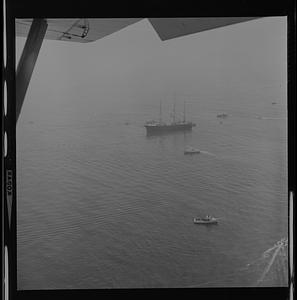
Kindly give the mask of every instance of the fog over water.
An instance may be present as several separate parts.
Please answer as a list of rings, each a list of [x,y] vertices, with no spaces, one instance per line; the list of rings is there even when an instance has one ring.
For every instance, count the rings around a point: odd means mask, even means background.
[[[18,218],[18,289],[146,287],[230,286],[254,286],[265,268],[263,260],[243,272],[237,271],[261,257],[262,253],[287,234],[287,106],[286,17],[271,17],[233,25],[162,42],[149,22],[145,19],[100,40],[86,44],[44,40],[17,126]],[[174,99],[176,103],[177,118],[182,118],[183,104],[186,100],[187,119],[197,123],[192,132],[153,137],[147,137],[144,126],[145,121],[159,118],[159,104],[162,99],[163,121],[169,121]],[[217,226],[203,227],[193,224],[193,218],[207,214],[222,218]],[[189,145],[200,148],[201,154],[186,157],[182,151]],[[271,276],[263,285],[283,285],[283,281]],[[26,39],[17,38],[17,60]],[[227,113],[228,117],[222,121],[216,117],[221,113]]]

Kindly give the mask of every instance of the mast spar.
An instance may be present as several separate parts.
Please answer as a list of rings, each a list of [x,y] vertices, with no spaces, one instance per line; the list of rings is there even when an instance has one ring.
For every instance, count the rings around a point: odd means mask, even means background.
[[[175,113],[176,99],[176,93],[174,93],[174,97],[173,110],[173,123],[175,123],[175,115],[176,111]]]
[[[186,101],[184,101],[184,110],[183,121],[185,124],[186,120]]]
[[[159,113],[159,122],[161,125],[162,121],[162,100],[160,100],[160,106],[159,110],[160,108]]]

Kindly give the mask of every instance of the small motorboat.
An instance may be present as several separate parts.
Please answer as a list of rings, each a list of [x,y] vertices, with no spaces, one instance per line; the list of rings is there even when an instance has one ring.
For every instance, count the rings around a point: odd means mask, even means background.
[[[192,147],[189,147],[184,150],[184,154],[195,154],[200,153],[200,150]]]
[[[229,116],[225,113],[221,113],[223,114],[219,114],[218,113],[217,118],[226,118]]]
[[[215,218],[211,216],[207,216],[203,218],[194,218],[194,223],[197,224],[217,224],[218,222],[219,221]]]

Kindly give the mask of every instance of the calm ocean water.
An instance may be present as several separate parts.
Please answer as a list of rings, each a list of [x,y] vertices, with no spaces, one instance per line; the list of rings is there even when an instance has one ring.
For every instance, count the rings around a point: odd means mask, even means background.
[[[287,235],[288,218],[287,193],[287,160],[286,105],[277,99],[267,98],[261,101],[239,101],[235,98],[224,102],[192,100],[188,102],[189,118],[198,124],[191,132],[152,137],[146,137],[144,122],[158,116],[158,102],[135,105],[124,103],[121,107],[111,106],[103,109],[78,111],[61,107],[54,116],[40,113],[36,118],[23,118],[18,126],[17,136],[18,206],[18,289],[24,289],[180,287],[213,286],[251,286],[256,284],[265,267],[261,260],[261,255],[276,242]],[[221,219],[217,226],[198,226],[193,223],[193,217],[203,216],[208,213]],[[184,156],[183,151],[187,144],[198,148],[203,152],[193,156]],[[228,112],[229,118],[222,120],[216,118],[217,113]],[[169,110],[171,103],[164,104],[164,118]],[[280,285],[278,280],[268,282],[273,285]],[[255,261],[259,261],[250,268],[245,267]]]

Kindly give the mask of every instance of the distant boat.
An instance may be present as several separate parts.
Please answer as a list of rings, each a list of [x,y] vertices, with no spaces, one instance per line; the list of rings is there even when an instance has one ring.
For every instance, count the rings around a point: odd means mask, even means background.
[[[188,147],[184,150],[184,154],[197,154],[201,152],[200,150],[192,147]]]
[[[173,118],[172,122],[168,124],[163,122],[162,119],[162,105],[160,101],[160,110],[159,121],[150,121],[145,124],[146,132],[147,130],[147,135],[154,135],[173,132],[180,131],[191,131],[194,126],[196,126],[196,124],[195,123],[186,121],[185,104],[184,102],[184,116],[182,121],[176,121],[175,118],[175,104],[174,102],[173,114]]]
[[[219,114],[218,113],[217,118],[226,118],[229,116],[225,113],[221,113],[223,114]]]
[[[215,218],[211,216],[207,216],[203,218],[197,217],[199,218],[194,218],[194,223],[197,224],[217,224],[218,222],[219,221]]]

